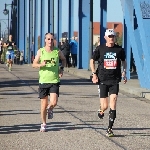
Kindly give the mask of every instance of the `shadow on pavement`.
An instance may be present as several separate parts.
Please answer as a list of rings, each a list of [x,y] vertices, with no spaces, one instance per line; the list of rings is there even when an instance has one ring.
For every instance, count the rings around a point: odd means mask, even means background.
[[[36,80],[22,80],[24,81],[17,79],[19,80],[5,81],[0,81],[0,88],[3,88],[10,87],[8,88],[13,87],[17,87],[32,86],[37,86],[39,85],[38,80],[34,79]],[[92,82],[88,82],[90,81],[87,79],[70,79],[64,80],[66,79],[61,79],[61,85],[92,85]]]
[[[7,116],[11,115],[10,116],[14,115],[23,114],[40,114],[40,112],[33,112],[33,110],[10,110],[6,111],[0,111],[0,116],[4,116],[9,115]]]
[[[32,92],[20,93],[22,92],[9,93],[4,92],[4,93],[1,92],[0,94],[3,95],[13,95],[11,96],[16,95],[26,95],[33,94],[37,94],[37,92]],[[27,97],[30,98],[32,97]]]
[[[28,84],[30,84],[30,86],[37,86],[36,85],[38,86],[38,80],[24,80],[24,82],[20,80],[13,80],[11,81],[0,81],[0,88],[3,88],[10,87],[8,88],[13,87],[20,87],[29,86]]]
[[[89,80],[91,79],[61,79],[61,85],[84,85],[82,86],[87,85],[93,85],[93,83]]]
[[[24,125],[20,124],[22,125],[5,126],[0,126],[0,134],[10,134],[22,132],[39,132],[40,128],[40,124],[22,124]],[[89,128],[93,129],[93,128],[89,126],[91,125],[95,125],[93,124],[78,124],[72,125],[71,122],[52,122],[49,124],[47,124],[47,131],[53,131],[68,130],[78,130],[87,128],[88,130]],[[96,128],[99,129],[104,129],[102,128]],[[100,124],[98,125],[103,125],[104,124]],[[95,124],[97,125],[99,124]]]

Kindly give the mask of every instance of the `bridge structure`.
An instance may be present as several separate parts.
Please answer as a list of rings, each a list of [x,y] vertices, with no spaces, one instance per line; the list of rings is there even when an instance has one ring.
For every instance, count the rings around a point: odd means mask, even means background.
[[[24,54],[27,59],[27,63],[31,63],[29,49],[27,52],[27,47],[31,46],[34,40],[34,55],[38,49],[38,26],[40,26],[40,46],[43,47],[44,45],[45,25],[46,27],[45,20],[48,20],[48,32],[54,33],[54,27],[57,28],[57,34],[56,38],[58,42],[61,37],[62,33],[62,21],[63,23],[62,14],[62,0],[57,0],[57,14],[54,13],[54,0],[13,0],[12,2],[11,21],[10,32],[15,39],[19,50],[24,50]],[[149,70],[150,62],[150,0],[121,0],[123,15],[124,20],[123,21],[124,26],[123,37],[123,48],[125,49],[127,62],[127,76],[130,80],[130,68],[131,48],[136,65],[138,78],[140,83],[141,87],[145,88],[150,89],[150,68]],[[89,61],[92,54],[93,44],[92,34],[93,28],[93,0],[79,0],[78,5],[78,17],[79,21],[78,26],[78,66],[77,64],[78,69],[89,69]],[[105,42],[103,38],[107,27],[107,0],[100,0],[100,42],[101,44]],[[74,26],[74,12],[73,14],[74,2],[75,0],[69,0],[68,11],[69,11],[68,16],[68,40],[73,36]],[[58,20],[57,27],[54,25],[54,16],[57,16]],[[44,14],[47,6],[48,13],[47,19]],[[27,15],[27,8],[29,8],[29,18]],[[27,31],[27,27],[27,23],[29,23],[29,31]],[[27,32],[29,33],[29,39],[27,36]],[[40,25],[38,24],[40,19]],[[40,16],[38,15],[40,12]],[[114,10],[115,12],[115,5]]]

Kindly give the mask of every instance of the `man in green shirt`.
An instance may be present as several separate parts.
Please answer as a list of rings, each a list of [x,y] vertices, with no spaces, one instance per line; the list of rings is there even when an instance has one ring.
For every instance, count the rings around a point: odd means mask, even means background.
[[[47,108],[48,110],[48,119],[52,119],[53,117],[53,109],[57,104],[59,93],[59,87],[60,79],[58,78],[62,77],[65,64],[65,58],[61,51],[55,47],[54,46],[54,38],[52,34],[48,33],[46,33],[45,36],[45,47],[39,49],[35,58],[32,66],[35,68],[40,68],[39,73],[39,97],[41,100],[41,114],[42,122],[40,131],[43,132],[47,131],[46,130],[46,120]],[[62,65],[59,69],[59,59],[63,60],[62,61]],[[48,104],[48,95],[50,95],[50,104]]]

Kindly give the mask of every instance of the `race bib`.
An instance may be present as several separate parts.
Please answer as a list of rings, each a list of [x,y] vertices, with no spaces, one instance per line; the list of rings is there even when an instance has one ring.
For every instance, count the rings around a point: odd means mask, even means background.
[[[107,69],[116,69],[117,67],[117,62],[116,53],[108,52],[104,55],[104,68]]]
[[[12,49],[12,46],[8,46],[8,49]]]
[[[56,61],[58,61],[54,59],[56,58],[51,58],[50,60],[46,60],[46,67],[49,67],[56,66]]]
[[[6,54],[10,54],[9,50],[8,52],[7,50]]]

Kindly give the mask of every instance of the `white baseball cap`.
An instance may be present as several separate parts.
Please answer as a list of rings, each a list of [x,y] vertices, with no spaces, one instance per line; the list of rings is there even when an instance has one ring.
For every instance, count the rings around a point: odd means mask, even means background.
[[[105,33],[105,36],[109,37],[107,36],[111,35],[115,35],[114,36],[116,35],[113,29],[107,29]]]

